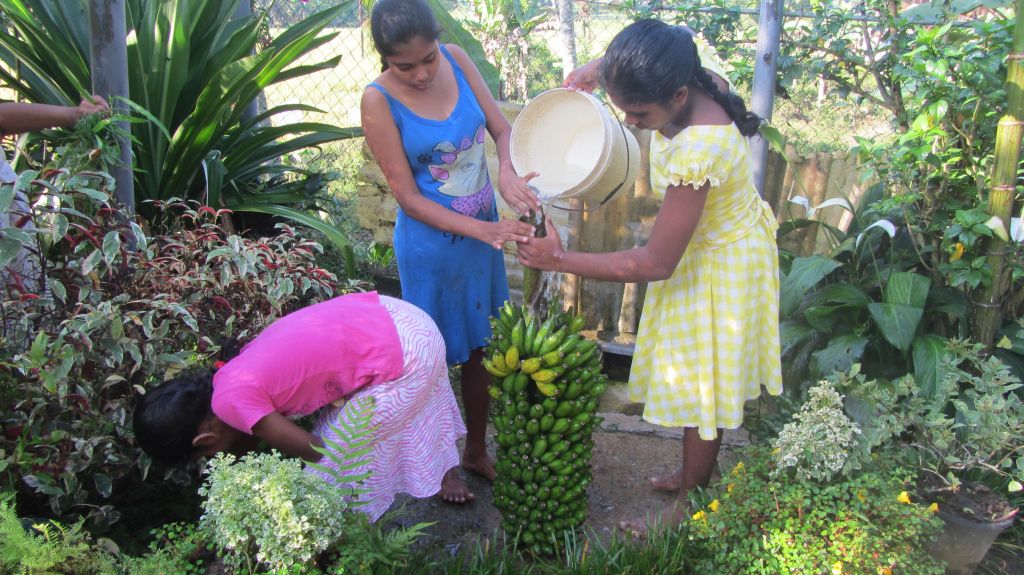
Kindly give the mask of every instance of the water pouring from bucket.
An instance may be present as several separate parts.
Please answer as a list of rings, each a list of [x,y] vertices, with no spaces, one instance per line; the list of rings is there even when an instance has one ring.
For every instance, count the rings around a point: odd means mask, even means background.
[[[518,173],[538,172],[538,176],[530,181],[542,203],[559,207],[555,201],[573,198],[582,199],[592,210],[601,206],[617,193],[632,186],[639,170],[640,154],[639,145],[630,131],[616,119],[596,97],[588,93],[561,88],[545,91],[526,105],[514,122],[510,142],[512,164]]]
[[[597,209],[619,192],[632,186],[639,170],[640,152],[638,143],[630,131],[616,119],[598,99],[590,94],[569,89],[559,88],[541,93],[522,110],[514,123],[510,140],[511,160],[517,173],[539,173],[529,183],[542,204],[540,213],[532,212],[520,219],[535,225],[535,237],[543,237],[546,232],[543,205],[571,210],[555,202],[576,197],[584,201],[587,211]],[[546,290],[539,270],[525,268],[523,278],[523,301],[532,307],[543,306],[542,295]]]

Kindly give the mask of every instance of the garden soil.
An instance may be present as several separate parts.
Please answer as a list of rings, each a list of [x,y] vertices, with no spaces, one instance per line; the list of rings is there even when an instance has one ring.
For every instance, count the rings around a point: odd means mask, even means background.
[[[647,478],[671,472],[679,463],[682,443],[680,431],[658,427],[642,422],[639,417],[614,413],[603,413],[605,420],[593,436],[595,445],[592,459],[593,479],[589,489],[589,512],[585,528],[605,540],[611,537],[619,522],[659,511],[673,500],[669,494],[657,492],[649,487]],[[473,546],[484,537],[500,536],[500,512],[493,506],[490,483],[475,474],[463,472],[463,477],[477,498],[464,506],[448,504],[435,497],[419,500],[408,497],[399,498],[392,509],[402,506],[402,511],[394,517],[391,524],[409,526],[422,522],[434,522],[432,526],[426,529],[423,545],[455,554],[466,546]],[[744,432],[729,432],[724,438],[720,464],[723,469],[731,469],[735,459],[735,448],[747,442]],[[490,452],[494,453],[496,447],[491,439]],[[493,429],[488,434],[489,439],[493,437]]]

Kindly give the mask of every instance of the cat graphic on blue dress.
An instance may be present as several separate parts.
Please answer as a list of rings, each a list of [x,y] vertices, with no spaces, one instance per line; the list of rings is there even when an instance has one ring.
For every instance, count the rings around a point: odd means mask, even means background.
[[[481,124],[473,138],[463,138],[458,146],[448,141],[443,141],[435,146],[434,150],[441,153],[442,165],[430,165],[429,170],[434,179],[441,183],[438,192],[456,198],[451,205],[454,210],[465,215],[476,218],[480,214],[488,216],[494,203],[493,189],[487,172],[484,152],[485,128]]]

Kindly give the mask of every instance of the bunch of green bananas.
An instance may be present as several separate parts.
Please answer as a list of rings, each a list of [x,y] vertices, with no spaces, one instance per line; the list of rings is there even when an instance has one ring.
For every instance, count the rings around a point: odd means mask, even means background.
[[[551,306],[543,320],[530,310],[506,302],[497,318],[492,318],[493,337],[486,351],[485,368],[494,376],[488,390],[497,407],[492,410],[498,448],[496,463],[497,477],[493,487],[495,505],[502,513],[504,529],[534,553],[550,555],[558,548],[564,530],[579,528],[586,519],[587,509],[586,489],[591,479],[592,432],[602,419],[595,415],[600,395],[607,387],[607,378],[601,371],[602,362],[596,343],[579,335],[584,318]]]

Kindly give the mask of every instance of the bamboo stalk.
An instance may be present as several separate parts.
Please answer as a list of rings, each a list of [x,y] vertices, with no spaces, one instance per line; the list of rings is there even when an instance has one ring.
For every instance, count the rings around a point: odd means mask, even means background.
[[[1006,88],[1008,100],[1006,113],[1000,120],[997,128],[995,150],[995,160],[989,198],[989,214],[1000,219],[1008,235],[1012,214],[1021,144],[1024,133],[1024,66],[1021,61],[1024,56],[1024,27],[1015,24],[1013,47],[1008,57]],[[974,302],[973,310],[974,320],[971,326],[973,339],[983,344],[986,350],[990,351],[997,331],[1002,321],[1002,303],[1011,285],[1003,272],[1006,262],[1007,247],[1006,242],[997,237],[992,237],[987,243],[987,262],[992,275],[991,283]],[[1024,13],[1024,0],[1018,0],[1015,4],[1015,14]]]

